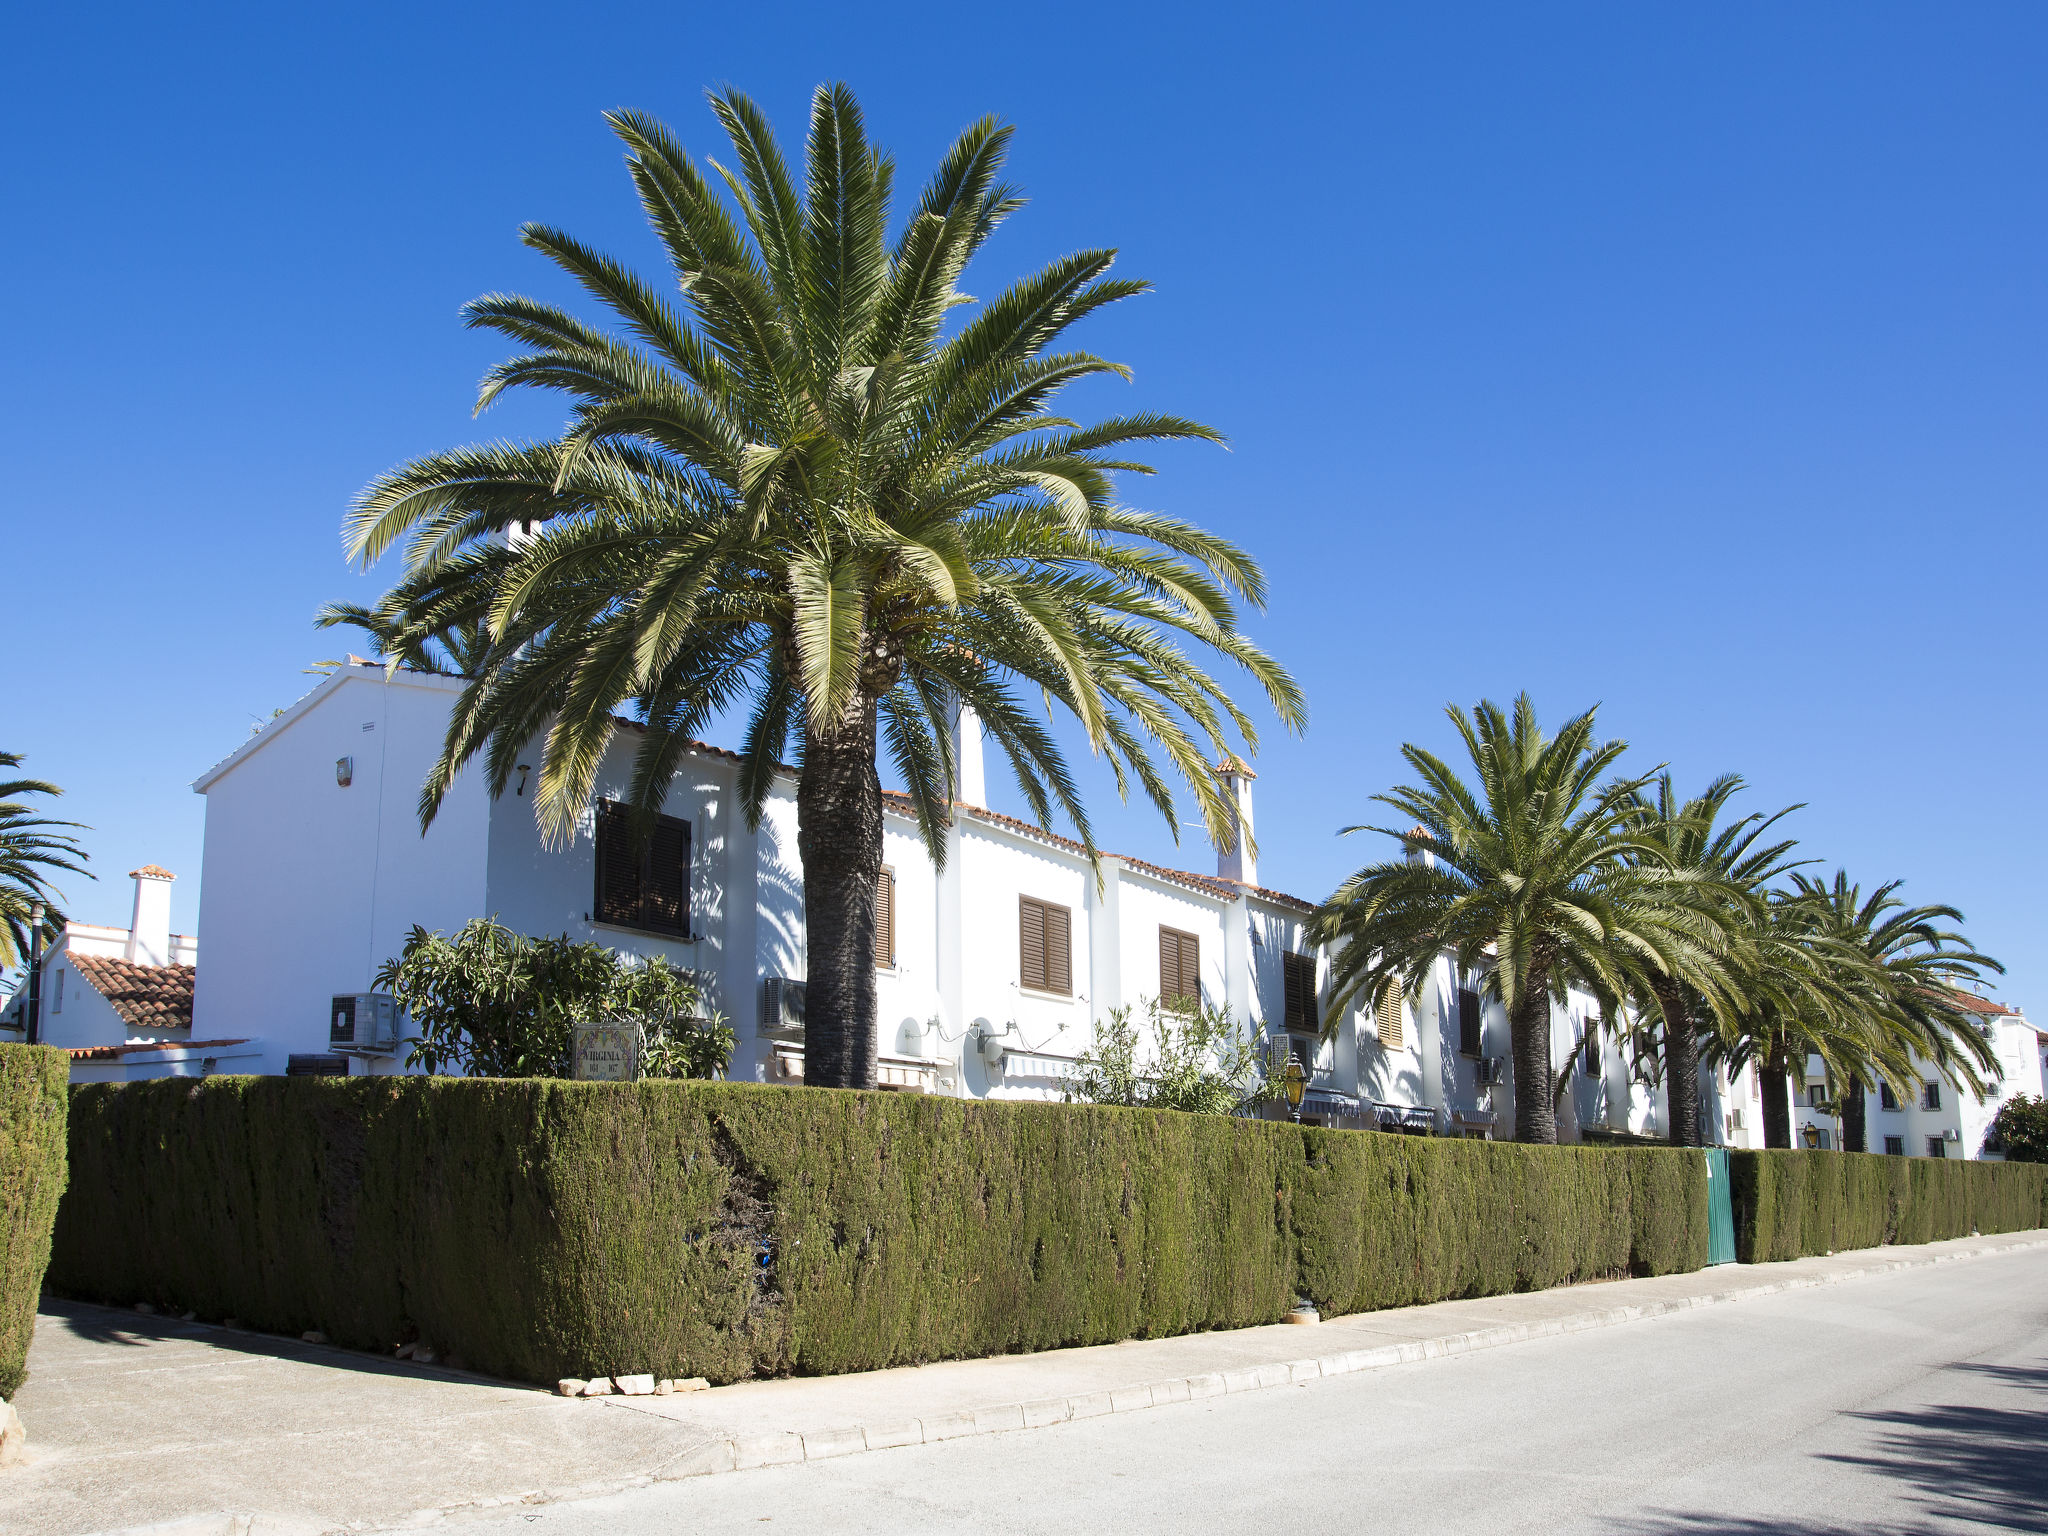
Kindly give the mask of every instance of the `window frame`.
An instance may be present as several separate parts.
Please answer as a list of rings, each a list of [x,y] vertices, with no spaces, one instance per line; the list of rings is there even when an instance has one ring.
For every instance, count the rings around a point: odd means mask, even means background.
[[[633,810],[624,803],[604,798],[598,801],[593,835],[593,888],[590,921],[595,925],[684,942],[694,941],[694,828],[690,819],[658,813],[639,850],[639,866],[634,876],[637,887],[635,911],[629,919],[607,909],[608,858],[616,855],[616,849],[608,854],[607,843],[630,832]],[[664,829],[681,833],[680,884],[681,919],[678,928],[647,920],[652,899],[648,887],[654,853]]]
[[[1946,1139],[1939,1135],[1929,1135],[1927,1139],[1927,1156],[1932,1159],[1946,1160]]]
[[[1021,990],[1045,996],[1069,998],[1073,997],[1072,931],[1072,908],[1019,892],[1019,951],[1018,984]],[[1034,907],[1040,911],[1041,951],[1044,963],[1044,973],[1041,981],[1035,982],[1027,977],[1024,931],[1025,912]],[[1053,947],[1051,937],[1053,914],[1058,914],[1064,931],[1062,968],[1065,974],[1065,988],[1054,986]]]
[[[1905,1140],[1903,1135],[1888,1135],[1883,1138],[1884,1146],[1884,1155],[1905,1157]]]
[[[1902,1105],[1890,1082],[1879,1081],[1879,1107],[1882,1112],[1901,1112]]]
[[[1474,1060],[1485,1059],[1484,1008],[1483,999],[1478,987],[1459,985],[1454,990],[1459,1032],[1459,1054]],[[1468,1020],[1467,998],[1472,1000]]]
[[[1923,1112],[1937,1112],[1943,1109],[1939,1081],[1923,1081],[1920,1107]]]
[[[1284,1028],[1302,1033],[1319,1034],[1321,1030],[1318,984],[1319,963],[1315,954],[1292,951],[1282,951],[1283,1009]],[[1299,1010],[1296,1006],[1297,999],[1303,1004]]]
[[[897,882],[894,867],[885,865],[879,870],[876,891],[874,933],[875,964],[878,970],[893,972],[898,968],[896,933]],[[882,916],[883,894],[886,889],[887,895],[886,947],[884,943],[885,927]]]
[[[1200,964],[1200,936],[1163,923],[1158,925],[1157,941],[1160,962],[1159,1004],[1163,1011],[1193,1015],[1202,1007]],[[1192,946],[1194,957],[1192,968],[1194,987],[1192,993],[1182,991],[1168,992],[1164,964],[1167,939],[1170,935],[1174,939],[1176,950],[1176,983],[1185,980],[1189,973],[1186,946]]]

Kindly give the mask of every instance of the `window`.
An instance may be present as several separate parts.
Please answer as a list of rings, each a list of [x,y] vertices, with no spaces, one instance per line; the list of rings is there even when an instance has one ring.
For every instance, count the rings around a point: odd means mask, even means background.
[[[1159,930],[1160,979],[1160,1006],[1177,1011],[1191,1012],[1200,1006],[1199,939],[1194,935],[1162,926]]]
[[[1461,1054],[1475,1057],[1483,1055],[1483,1023],[1480,998],[1476,989],[1461,988],[1456,992]]]
[[[1810,1107],[1821,1107],[1826,1101],[1824,1083],[1809,1083],[1807,1087],[1807,1102]]]
[[[1937,1111],[1942,1107],[1941,1100],[1940,1085],[1936,1082],[1924,1082],[1920,1108],[1929,1111]]]
[[[1071,944],[1071,909],[1027,897],[1020,897],[1020,982],[1024,988],[1067,995],[1072,993]]]
[[[1375,1012],[1379,1040],[1383,1047],[1390,1049],[1404,1049],[1404,1026],[1401,990],[1398,982],[1388,981],[1378,1000]]]
[[[1927,1141],[1927,1156],[1931,1158],[1945,1158],[1945,1140],[1939,1136],[1928,1136]]]
[[[664,815],[655,816],[650,836],[640,837],[631,808],[605,800],[599,806],[596,827],[595,890],[592,915],[595,922],[688,938],[690,919],[689,882],[691,831],[689,822]]]
[[[1900,1136],[1885,1136],[1884,1141],[1884,1151],[1887,1156],[1904,1156],[1904,1138]]]
[[[1881,1083],[1879,1088],[1881,1109],[1885,1111],[1898,1111],[1901,1106],[1896,1093],[1891,1085],[1887,1083]]]
[[[884,969],[893,969],[896,963],[895,946],[895,877],[892,870],[885,868],[880,871],[876,889],[874,907],[874,953],[876,967]]]
[[[1314,956],[1287,952],[1282,955],[1284,1006],[1284,1021],[1286,1029],[1314,1033],[1320,1030],[1317,991],[1317,966]]]
[[[55,970],[56,980],[53,1006],[52,1010],[53,1014],[61,1014],[63,1009],[65,970],[61,966]]]
[[[1601,1074],[1601,1049],[1599,1037],[1600,1019],[1596,1016],[1591,1016],[1584,1021],[1582,1071],[1590,1078]]]

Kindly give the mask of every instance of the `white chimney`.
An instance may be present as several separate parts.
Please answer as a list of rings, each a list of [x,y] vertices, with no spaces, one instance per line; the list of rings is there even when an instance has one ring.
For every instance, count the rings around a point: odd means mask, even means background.
[[[159,866],[146,865],[129,873],[135,882],[135,897],[125,957],[131,963],[154,966],[170,963],[170,885],[176,876]]]
[[[1217,871],[1220,878],[1248,885],[1257,885],[1255,838],[1253,823],[1252,784],[1256,772],[1233,754],[1216,766],[1214,771],[1222,781],[1226,798],[1230,802],[1236,834],[1227,845],[1219,843],[1217,851]]]
[[[1412,864],[1420,864],[1427,868],[1435,867],[1435,854],[1429,849],[1433,838],[1426,828],[1416,825],[1404,836],[1404,852],[1407,861]]]
[[[983,734],[978,715],[965,701],[955,699],[952,726],[952,747],[954,766],[954,782],[951,789],[951,798],[958,802],[981,808],[987,808],[985,779]]]

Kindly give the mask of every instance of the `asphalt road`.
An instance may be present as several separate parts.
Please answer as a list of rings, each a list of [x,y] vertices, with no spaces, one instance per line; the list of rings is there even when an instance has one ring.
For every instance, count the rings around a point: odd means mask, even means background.
[[[464,1530],[535,1536],[631,1536],[659,1532],[1231,1532],[1568,1533],[1645,1536],[2048,1530],[2048,1251],[2037,1250],[1781,1295],[1460,1357],[1048,1428],[663,1484],[621,1495],[464,1523]]]

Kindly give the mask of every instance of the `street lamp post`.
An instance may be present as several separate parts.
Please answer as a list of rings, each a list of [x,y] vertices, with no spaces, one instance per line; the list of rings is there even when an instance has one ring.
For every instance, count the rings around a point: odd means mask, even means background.
[[[45,906],[42,901],[33,901],[30,907],[30,956],[27,983],[28,996],[25,1041],[32,1045],[39,1043],[40,1033],[40,975],[41,971]]]

